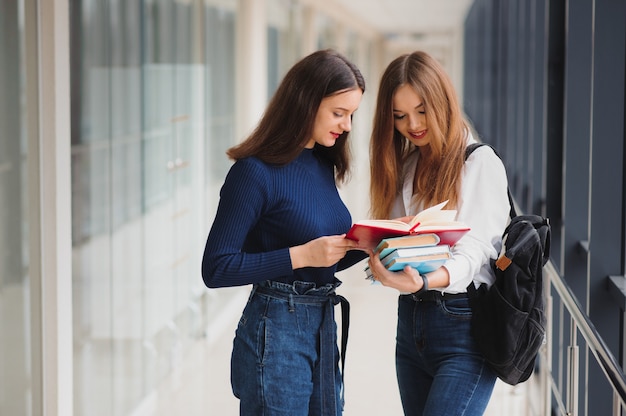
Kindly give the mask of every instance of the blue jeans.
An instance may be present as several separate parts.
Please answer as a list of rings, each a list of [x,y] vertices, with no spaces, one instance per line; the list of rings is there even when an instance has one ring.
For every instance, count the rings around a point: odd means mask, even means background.
[[[470,332],[470,323],[471,311],[467,297],[442,298],[430,292],[430,300],[416,300],[410,295],[399,296],[396,353],[396,370],[402,404],[406,416],[413,415],[470,416],[483,414],[491,396],[497,376],[490,370],[481,354],[477,351]]]
[[[347,301],[334,293],[340,281],[316,289],[314,282],[295,282],[291,284],[268,281],[254,286],[237,328],[231,358],[231,382],[234,395],[240,399],[240,416],[332,416],[341,415],[343,407],[342,392],[342,374],[339,368],[339,353],[337,345],[337,327],[334,317],[334,305],[340,301],[347,309]]]

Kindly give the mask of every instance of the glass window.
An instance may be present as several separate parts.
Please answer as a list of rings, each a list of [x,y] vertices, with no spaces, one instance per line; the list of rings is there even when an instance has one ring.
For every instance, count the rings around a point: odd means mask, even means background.
[[[25,71],[24,64],[24,33],[23,4],[19,1],[2,1],[0,5],[0,77],[0,162],[0,238],[0,387],[0,415],[31,415],[31,328],[29,315],[31,298],[29,276],[28,172],[32,162],[28,159],[26,118],[27,112]]]
[[[300,56],[300,42],[301,36],[300,29],[302,25],[301,21],[302,7],[299,3],[282,0],[268,0],[267,4],[268,28],[268,99],[272,96],[286,72]]]
[[[235,98],[235,12],[208,5],[204,9],[205,23],[204,41],[206,81],[206,146],[205,150],[206,158],[206,182],[208,186],[208,194],[214,194],[214,189],[220,185],[231,163],[224,152],[235,143],[234,122]],[[210,206],[214,206],[216,202],[215,198],[210,200]]]
[[[316,22],[318,29],[319,34],[318,43],[318,49],[334,48],[337,49],[337,37],[336,35],[337,29],[336,25],[331,18],[320,13],[317,17]]]
[[[205,3],[168,0],[85,0],[72,2],[72,156],[74,364],[75,414],[130,414],[179,363],[189,347],[208,327],[202,311],[204,290],[199,267],[208,225],[225,172],[230,165],[224,151],[233,144],[235,9]]]

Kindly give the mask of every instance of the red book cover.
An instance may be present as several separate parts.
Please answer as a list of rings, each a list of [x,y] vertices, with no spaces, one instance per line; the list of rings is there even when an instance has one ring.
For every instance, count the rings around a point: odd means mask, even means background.
[[[456,210],[443,210],[442,207],[448,202],[447,201],[429,208],[419,213],[408,223],[396,220],[364,220],[356,222],[347,233],[346,237],[358,242],[361,247],[373,249],[379,244],[382,239],[392,237],[414,234],[433,233],[438,235],[440,239],[439,244],[445,244],[452,246],[464,235],[471,229],[468,226],[460,222],[453,220],[456,215]]]
[[[386,228],[383,226],[375,226],[356,223],[352,227],[345,237],[358,242],[361,247],[373,249],[379,244],[382,239],[396,236],[400,236],[413,234],[432,233],[437,234],[440,239],[440,244],[446,244],[452,246],[471,229],[461,224],[454,228],[448,228],[432,229],[430,225],[427,230],[420,230],[419,227],[412,232],[395,229]]]

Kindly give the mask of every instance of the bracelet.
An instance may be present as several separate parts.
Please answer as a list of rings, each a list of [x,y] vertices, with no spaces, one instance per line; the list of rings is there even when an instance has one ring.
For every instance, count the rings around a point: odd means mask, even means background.
[[[423,286],[417,291],[412,294],[413,295],[418,296],[416,295],[420,295],[425,292],[428,291],[428,280],[426,275],[424,274],[420,274],[421,277],[423,281]]]
[[[423,283],[423,287],[419,290],[426,292],[424,291],[428,291],[428,280],[426,275],[424,274],[420,274],[420,276],[422,277]]]

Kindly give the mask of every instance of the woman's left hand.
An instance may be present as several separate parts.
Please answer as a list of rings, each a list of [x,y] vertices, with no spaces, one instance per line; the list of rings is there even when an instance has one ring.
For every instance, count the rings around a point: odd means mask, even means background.
[[[396,289],[401,292],[408,293],[413,293],[419,290],[423,285],[423,281],[419,273],[415,269],[410,266],[406,266],[402,271],[393,272],[386,269],[381,262],[379,256],[370,251],[368,264],[372,273],[374,280],[379,281],[382,285]]]

